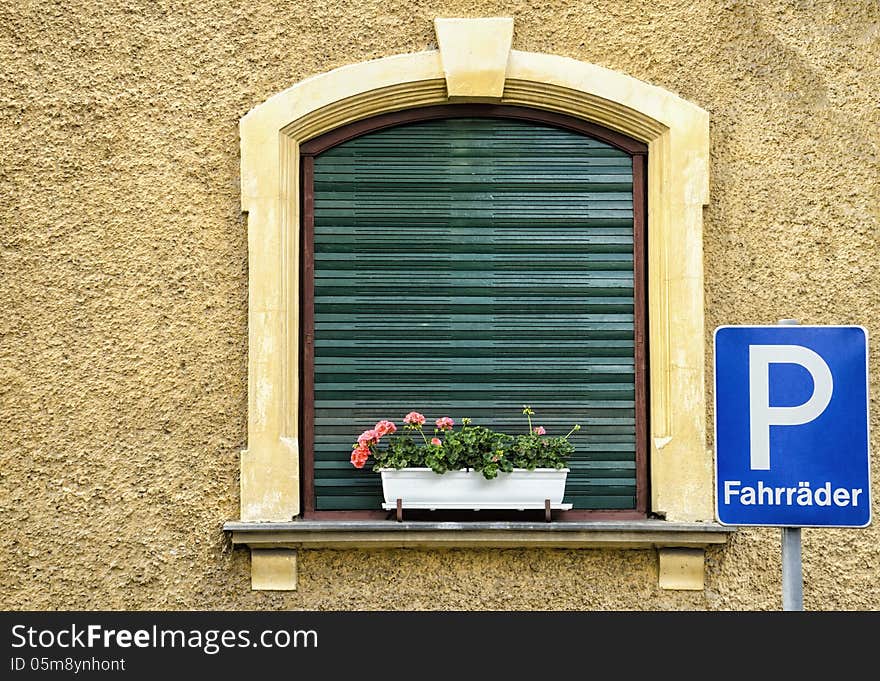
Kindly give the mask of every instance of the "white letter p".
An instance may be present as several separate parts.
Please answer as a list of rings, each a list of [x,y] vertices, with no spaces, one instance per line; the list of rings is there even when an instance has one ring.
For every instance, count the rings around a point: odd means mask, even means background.
[[[755,470],[770,470],[770,425],[802,425],[815,419],[825,410],[831,399],[833,391],[833,381],[830,369],[820,355],[806,347],[795,345],[749,345],[750,434],[750,469]],[[800,405],[787,407],[770,407],[769,402],[769,365],[773,363],[785,363],[801,365],[811,374],[813,382],[813,392],[809,400]]]

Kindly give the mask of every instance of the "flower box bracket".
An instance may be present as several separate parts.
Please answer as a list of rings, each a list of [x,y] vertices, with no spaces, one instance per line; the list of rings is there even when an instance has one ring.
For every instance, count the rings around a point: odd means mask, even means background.
[[[464,504],[460,503],[439,505],[415,504],[408,503],[405,507],[413,509],[427,509],[433,511],[440,509],[472,510],[476,511],[492,509],[510,509],[512,506],[492,504],[476,506],[472,504]],[[545,522],[552,522],[552,510],[569,510],[573,507],[571,503],[554,503],[548,498],[543,501],[543,506],[539,504],[517,504],[515,510],[539,509],[544,508]],[[398,497],[393,503],[383,503],[382,507],[386,510],[395,510],[397,523],[403,521],[404,500]]]

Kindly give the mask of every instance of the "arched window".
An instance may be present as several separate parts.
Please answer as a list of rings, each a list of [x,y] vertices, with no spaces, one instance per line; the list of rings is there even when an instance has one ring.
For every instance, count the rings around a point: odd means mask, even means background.
[[[250,546],[254,588],[296,588],[295,549],[308,546],[605,546],[658,547],[660,584],[677,583],[683,560],[702,579],[702,557],[680,552],[726,542],[726,529],[714,523],[713,452],[707,447],[706,350],[702,255],[703,211],[709,196],[709,116],[706,111],[662,88],[603,67],[560,56],[512,49],[513,19],[435,19],[438,49],[350,64],[298,82],[252,109],[240,122],[242,208],[247,214],[249,264],[248,443],[241,453],[240,520],[225,523],[234,543]],[[315,211],[314,185],[305,188],[320,152],[376,130],[382,115],[388,127],[414,123],[405,112],[439,106],[447,113],[476,100],[518,109],[501,116],[583,135],[619,148],[629,137],[648,147],[623,147],[633,160],[633,184],[646,186],[647,201],[633,201],[633,226],[641,224],[648,237],[633,240],[633,424],[642,412],[642,427],[635,427],[635,510],[577,510],[583,514],[628,513],[640,519],[643,507],[649,518],[624,522],[505,523],[463,533],[442,523],[419,523],[421,532],[405,523],[347,522],[353,511],[316,510],[315,493],[314,438],[315,395],[307,401],[303,394],[315,376],[304,375],[304,365],[315,360],[306,354],[302,343],[314,340],[314,319],[308,321],[305,284],[315,278],[302,272],[309,263],[302,232],[304,211]],[[347,514],[342,522],[306,521],[302,515]],[[466,117],[493,118],[503,111],[485,109]],[[328,481],[346,496],[348,481]],[[323,150],[316,147],[318,139],[331,142]],[[607,129],[591,129],[585,120]],[[647,360],[635,362],[639,350]],[[645,315],[639,328],[637,313]]]
[[[384,417],[399,421],[410,410],[476,422],[511,433],[528,429],[521,408],[529,404],[548,433],[563,435],[577,423],[565,500],[573,506],[563,517],[643,518],[647,513],[646,182],[647,144],[570,116],[515,106],[450,104],[384,114],[333,130],[302,145],[301,394],[303,512],[306,517],[326,517],[345,512],[364,517],[388,517],[381,509],[381,481],[369,468],[355,470],[348,461],[355,436]]]

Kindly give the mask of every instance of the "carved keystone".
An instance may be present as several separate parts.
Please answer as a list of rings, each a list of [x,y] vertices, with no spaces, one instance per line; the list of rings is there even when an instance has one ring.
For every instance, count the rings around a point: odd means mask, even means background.
[[[434,23],[447,85],[447,94],[450,99],[464,98],[469,99],[500,99],[503,94],[508,59],[512,44],[513,18],[443,19],[437,18]]]

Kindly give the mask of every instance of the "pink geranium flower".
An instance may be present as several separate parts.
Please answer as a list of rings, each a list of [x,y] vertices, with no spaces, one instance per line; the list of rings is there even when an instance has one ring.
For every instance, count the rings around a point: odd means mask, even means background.
[[[454,427],[454,422],[452,418],[448,417],[440,417],[435,422],[436,427],[440,430],[450,430]]]
[[[351,463],[357,468],[363,468],[370,455],[370,450],[365,447],[358,447],[353,450],[351,457]]]
[[[546,430],[542,426],[538,426],[533,429],[534,434],[539,435],[544,435],[546,434]]]
[[[417,425],[421,426],[425,423],[426,419],[424,415],[418,412],[412,411],[407,414],[404,418],[404,422],[411,425]]]
[[[430,440],[431,444],[438,447],[442,445],[442,443],[440,439],[436,437],[435,437]]]
[[[358,438],[357,442],[360,447],[366,447],[370,445],[378,442],[379,436],[376,430],[371,429],[363,432]]]
[[[397,431],[396,425],[392,422],[388,420],[380,420],[374,427],[375,432],[377,433],[378,437],[382,437],[388,434],[392,434]]]

